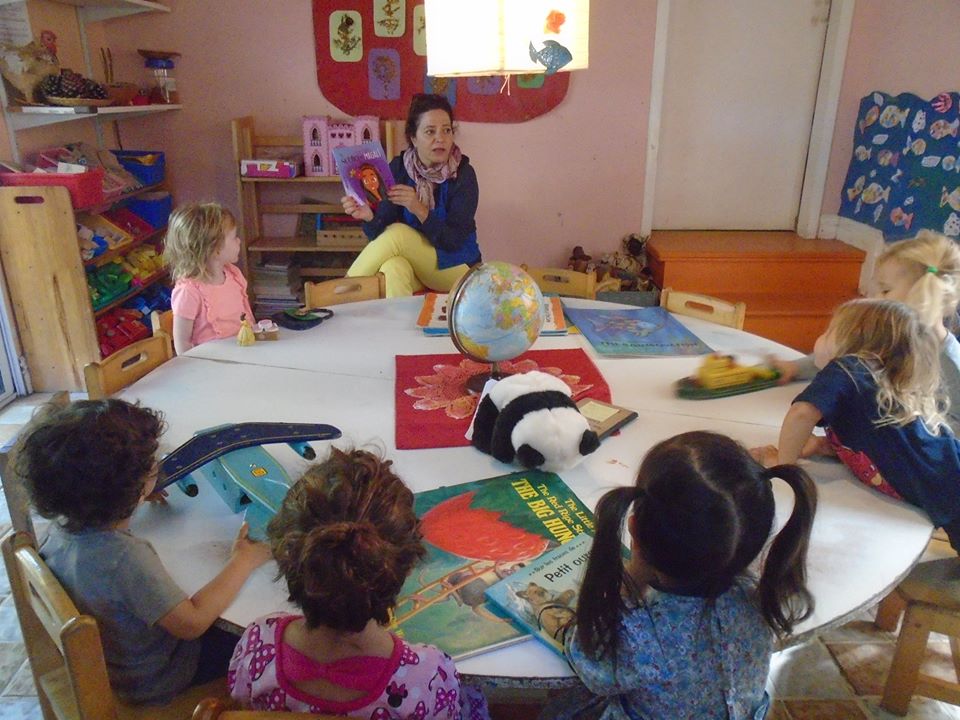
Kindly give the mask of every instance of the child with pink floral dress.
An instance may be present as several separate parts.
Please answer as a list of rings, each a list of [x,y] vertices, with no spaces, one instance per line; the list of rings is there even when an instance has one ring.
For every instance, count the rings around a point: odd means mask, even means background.
[[[252,325],[256,325],[247,294],[247,282],[237,265],[241,246],[235,219],[230,212],[216,203],[191,203],[178,208],[170,217],[165,243],[165,257],[175,283],[172,295],[173,327],[173,341],[176,352],[182,354],[195,346],[214,339],[237,336],[244,316]]]
[[[424,552],[410,489],[390,470],[391,463],[360,449],[346,452],[334,448],[326,461],[310,468],[288,493],[281,508],[268,527],[268,537],[281,574],[286,580],[290,599],[304,614],[275,613],[255,620],[243,633],[232,658],[227,678],[231,696],[243,706],[259,710],[323,713],[375,720],[424,720],[431,717],[452,720],[490,720],[485,699],[479,690],[462,685],[452,659],[434,646],[408,643],[388,631],[389,612],[409,572]]]

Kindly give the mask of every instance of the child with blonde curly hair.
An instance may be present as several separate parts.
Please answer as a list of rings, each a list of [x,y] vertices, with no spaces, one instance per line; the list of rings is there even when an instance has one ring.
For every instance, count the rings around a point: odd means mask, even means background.
[[[863,483],[892,497],[902,499],[925,510],[935,525],[943,526],[954,549],[960,549],[960,442],[944,424],[945,395],[940,378],[940,344],[933,330],[906,304],[889,300],[852,300],[838,307],[826,331],[816,342],[814,356],[819,372],[794,401],[783,422],[778,446],[754,450],[754,454],[766,464],[793,463],[799,458],[820,454],[836,454]],[[817,425],[826,427],[826,438],[810,434]]]
[[[955,431],[960,430],[960,341],[948,330],[946,320],[955,325],[957,307],[960,302],[960,246],[951,238],[929,230],[922,230],[914,238],[891,243],[879,257],[871,282],[870,297],[903,302],[917,311],[920,321],[932,329],[939,343],[941,381],[950,403],[947,412],[947,421]],[[782,381],[811,379],[818,370],[810,356],[799,361],[778,361],[774,363],[782,373]]]
[[[234,215],[217,203],[191,203],[180,207],[171,214],[166,235],[164,256],[175,283],[172,298],[174,348],[179,355],[195,346],[214,339],[237,336],[244,316],[254,326],[255,322],[247,294],[247,282],[237,265],[241,244]]]
[[[462,718],[466,720],[489,720],[485,699],[479,691],[462,686],[452,659],[434,646],[408,643],[388,631],[389,613],[408,574],[425,552],[410,490],[391,469],[391,463],[363,450],[343,451],[333,448],[327,460],[310,468],[290,490],[266,532],[281,575],[286,581],[290,599],[304,614],[275,613],[255,620],[244,632],[231,661],[228,681],[233,699],[253,709],[335,714],[361,718]]]

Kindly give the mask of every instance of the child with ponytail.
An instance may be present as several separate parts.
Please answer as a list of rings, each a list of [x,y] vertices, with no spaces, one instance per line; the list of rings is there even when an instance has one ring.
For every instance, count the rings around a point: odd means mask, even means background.
[[[946,419],[955,432],[960,431],[960,342],[947,327],[956,325],[957,306],[960,301],[960,245],[954,240],[937,232],[922,230],[913,238],[890,244],[878,258],[871,282],[870,297],[902,302],[915,309],[922,324],[932,329],[937,340],[940,360],[940,383],[949,401]],[[774,360],[773,364],[781,371],[781,383],[793,380],[809,380],[819,371],[811,355],[797,361],[784,361]]]
[[[745,720],[764,717],[770,701],[764,690],[775,636],[783,636],[812,611],[813,601],[805,586],[805,558],[816,505],[816,488],[803,470],[791,464],[764,469],[735,440],[710,432],[689,432],[659,443],[643,459],[635,486],[612,489],[600,499],[596,512],[596,534],[581,588],[575,626],[566,633],[566,655],[585,687],[548,705],[541,718],[681,718]],[[788,521],[772,540],[757,582],[749,578],[748,567],[762,552],[773,530],[775,507],[771,481],[778,477],[794,490],[794,506]],[[621,537],[625,518],[631,545],[630,560],[621,560]]]
[[[362,718],[462,718],[466,720],[490,720],[482,693],[462,686],[451,658],[433,646],[406,643],[388,631],[389,613],[406,577],[425,552],[413,506],[413,494],[391,468],[391,463],[359,449],[347,452],[333,448],[327,460],[310,468],[288,493],[281,508],[267,528],[272,553],[287,584],[290,601],[302,609],[302,616],[279,612],[256,620],[246,629],[231,660],[228,681],[232,697],[248,708],[338,715]]]

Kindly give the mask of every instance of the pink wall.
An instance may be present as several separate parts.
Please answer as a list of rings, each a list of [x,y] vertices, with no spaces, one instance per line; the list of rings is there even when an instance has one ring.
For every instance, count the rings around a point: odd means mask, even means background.
[[[836,214],[840,204],[840,195],[853,149],[853,132],[860,99],[876,89],[892,94],[911,92],[923,98],[930,98],[942,92],[960,90],[960,45],[957,41],[960,24],[960,4],[955,0],[925,0],[921,3],[910,3],[899,0],[860,0],[856,5],[844,73],[823,201],[822,214]]]
[[[567,96],[558,108],[543,116],[521,124],[462,123],[458,141],[477,169],[481,195],[477,221],[485,258],[537,264],[564,264],[574,244],[596,253],[615,250],[621,237],[640,228],[656,1],[652,0],[602,0],[591,7],[591,68],[573,74]],[[215,199],[235,209],[237,202],[229,123],[235,116],[254,115],[259,133],[297,134],[301,114],[343,114],[323,99],[316,81],[311,0],[204,2],[167,0],[173,11],[167,15],[150,14],[113,21],[106,25],[107,38],[114,55],[118,80],[144,77],[136,47],[175,50],[183,54],[175,71],[184,111],[121,124],[125,147],[164,148],[176,200]]]

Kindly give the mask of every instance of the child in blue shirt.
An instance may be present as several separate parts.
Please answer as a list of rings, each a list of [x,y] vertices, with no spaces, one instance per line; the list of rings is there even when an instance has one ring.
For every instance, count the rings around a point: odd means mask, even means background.
[[[913,238],[890,244],[878,258],[869,291],[871,298],[900,301],[912,307],[919,315],[920,321],[932,329],[939,343],[940,379],[949,401],[945,419],[955,432],[960,431],[960,340],[947,328],[956,324],[957,307],[960,302],[960,245],[950,237],[928,230],[922,230]],[[797,361],[784,361],[774,360],[773,364],[780,370],[782,384],[791,380],[809,380],[818,372],[812,355]]]
[[[233,600],[250,574],[270,558],[268,546],[248,540],[243,526],[225,568],[190,598],[169,577],[151,544],[130,534],[131,515],[154,491],[159,466],[155,458],[164,423],[158,412],[116,399],[45,405],[27,427],[18,445],[14,464],[38,513],[55,521],[39,551],[81,612],[97,618],[111,686],[123,700],[132,703],[164,703],[188,687],[225,675],[236,637],[210,627]]]
[[[770,702],[764,691],[775,634],[786,634],[812,611],[813,601],[805,586],[805,558],[816,505],[816,488],[805,472],[792,464],[763,469],[738,442],[711,432],[689,432],[658,443],[643,459],[635,486],[612,489],[601,498],[596,509],[596,534],[581,588],[575,627],[566,633],[566,656],[587,689],[560,697],[546,708],[540,719],[601,717],[606,720],[702,719],[747,720],[763,718]],[[747,567],[761,554],[773,528],[775,505],[770,481],[784,479],[794,492],[795,503],[788,521],[772,540],[757,584],[746,578]],[[621,537],[625,517],[631,542],[630,560],[622,562]]]
[[[944,528],[954,549],[960,550],[960,442],[944,424],[945,392],[940,380],[939,343],[934,333],[906,304],[885,300],[853,300],[838,307],[826,332],[816,341],[814,360],[820,371],[794,401],[783,422],[777,447],[758,449],[755,454],[766,463],[792,463],[798,458],[821,454],[838,456],[860,481],[881,492],[924,509],[936,525]],[[828,428],[825,438],[811,434],[817,425]]]

